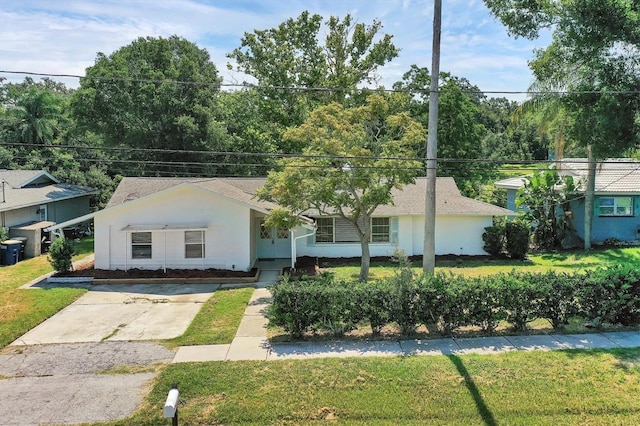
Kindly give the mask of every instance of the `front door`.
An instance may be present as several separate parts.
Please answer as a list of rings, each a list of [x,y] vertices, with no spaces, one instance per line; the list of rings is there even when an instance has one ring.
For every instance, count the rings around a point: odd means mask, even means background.
[[[284,229],[268,228],[264,227],[263,220],[261,219],[257,219],[258,224],[257,228],[258,236],[258,245],[257,249],[258,259],[291,258],[290,232]]]

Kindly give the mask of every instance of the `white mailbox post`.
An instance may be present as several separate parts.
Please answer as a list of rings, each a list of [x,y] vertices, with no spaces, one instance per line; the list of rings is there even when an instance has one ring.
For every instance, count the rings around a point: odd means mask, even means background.
[[[169,391],[164,407],[163,414],[165,418],[172,418],[172,426],[178,426],[178,414],[179,392],[176,385]]]

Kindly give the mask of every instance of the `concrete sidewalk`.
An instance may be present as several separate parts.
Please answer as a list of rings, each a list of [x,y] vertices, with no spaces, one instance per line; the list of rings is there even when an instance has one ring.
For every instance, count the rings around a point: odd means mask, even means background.
[[[512,336],[496,337],[425,339],[377,341],[331,341],[280,343],[270,343],[267,338],[266,328],[268,321],[263,314],[270,301],[270,292],[264,288],[257,288],[253,294],[232,344],[180,347],[172,363],[189,362],[218,361],[303,359],[339,357],[396,356],[482,354],[495,354],[508,351],[521,350],[527,351],[538,350],[546,351],[563,349],[618,348],[640,347],[640,332],[626,332],[579,334]]]

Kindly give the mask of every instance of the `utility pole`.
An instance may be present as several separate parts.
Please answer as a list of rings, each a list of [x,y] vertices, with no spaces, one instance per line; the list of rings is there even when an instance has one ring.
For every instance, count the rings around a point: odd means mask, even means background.
[[[429,104],[428,133],[426,152],[426,182],[425,213],[424,241],[423,256],[423,273],[433,273],[435,268],[435,228],[436,206],[436,178],[437,156],[437,136],[438,114],[439,78],[440,56],[441,21],[441,0],[434,0],[433,36],[432,47],[432,59]]]

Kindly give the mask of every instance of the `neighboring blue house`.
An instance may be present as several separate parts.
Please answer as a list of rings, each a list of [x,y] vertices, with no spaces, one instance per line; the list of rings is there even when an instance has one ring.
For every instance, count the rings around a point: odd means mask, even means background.
[[[640,161],[631,159],[609,159],[598,163],[596,172],[594,216],[592,224],[592,243],[599,244],[611,238],[626,242],[640,242]],[[560,175],[573,177],[580,192],[584,193],[587,177],[587,160],[573,158],[556,161],[555,165]],[[496,182],[495,187],[507,189],[507,208],[516,211],[515,205],[516,191],[522,187],[527,175]],[[584,238],[584,197],[579,197],[572,202],[573,222],[577,233],[580,238]]]

